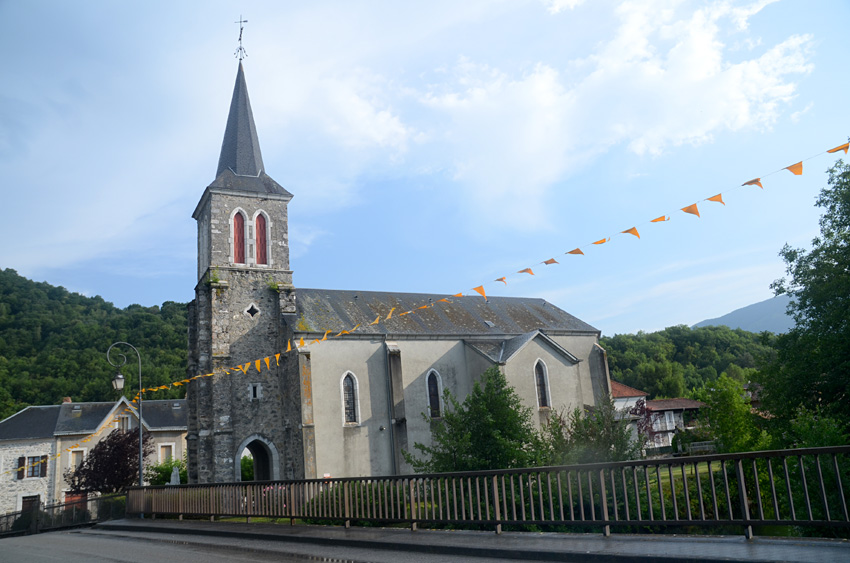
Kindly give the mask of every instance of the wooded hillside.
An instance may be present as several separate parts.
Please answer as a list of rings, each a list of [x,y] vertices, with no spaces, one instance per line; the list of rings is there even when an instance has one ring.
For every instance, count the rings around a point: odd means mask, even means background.
[[[119,397],[110,384],[115,372],[107,361],[105,351],[114,341],[128,341],[141,353],[143,385],[150,387],[184,378],[187,358],[187,324],[185,303],[166,302],[160,307],[143,307],[135,304],[121,310],[99,297],[89,298],[46,283],[34,282],[18,275],[13,269],[0,270],[0,420],[28,405],[59,404],[66,395],[77,401],[108,401]],[[137,390],[137,361],[132,350],[127,349],[129,366],[122,369],[127,381],[126,395],[132,397]],[[183,396],[184,390],[160,391],[155,398],[175,398]]]

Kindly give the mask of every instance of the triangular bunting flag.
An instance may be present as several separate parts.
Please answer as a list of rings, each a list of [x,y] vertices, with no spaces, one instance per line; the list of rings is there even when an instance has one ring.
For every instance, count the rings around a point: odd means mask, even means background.
[[[259,359],[255,361],[255,366],[257,371],[260,372],[261,372],[261,359],[260,361]]]
[[[756,185],[763,189],[763,186],[760,178],[756,178],[754,179],[749,181],[742,184],[742,186],[755,185]]]
[[[437,301],[437,302],[441,302],[452,303],[446,298],[442,298]]]
[[[699,211],[696,203],[685,207],[680,209],[684,212],[695,215],[698,217],[700,217]]]
[[[407,315],[413,312],[414,311],[405,311],[407,312],[400,313],[399,316],[402,316]]]
[[[418,306],[417,310],[420,309],[424,309],[429,307],[432,305],[424,305],[419,307]]]
[[[463,294],[461,293],[457,293],[459,294],[454,294],[453,297],[459,297],[457,298],[463,297]]]
[[[388,315],[387,314],[386,320],[392,319],[391,318],[393,313],[396,307],[392,307]]]
[[[361,325],[361,323],[356,324],[351,330],[351,332],[353,332],[357,330]]]
[[[803,171],[802,161],[795,164],[789,166],[785,168],[791,172],[795,175],[802,175]]]
[[[725,207],[725,202],[723,202],[722,198],[722,194],[717,194],[717,195],[707,198],[707,201],[718,202],[724,205]]]
[[[380,320],[380,315],[378,315],[375,320],[371,323],[369,324],[371,325],[369,326],[378,324]]]
[[[279,366],[279,358],[281,354],[280,353],[276,353],[275,355],[276,365]],[[291,351],[291,343],[288,339],[287,344],[288,342],[287,352]]]
[[[605,243],[609,241],[611,239],[609,238],[605,238],[594,242],[592,244],[596,245],[600,245]]]
[[[477,292],[483,297],[486,299],[486,295],[483,286],[479,286],[472,289]]]
[[[267,369],[270,369],[270,359],[269,357],[265,357],[264,359],[266,366]]]
[[[322,342],[318,339],[314,339],[314,340],[311,344],[319,343]]]
[[[243,366],[239,366],[239,369],[244,373],[242,374],[247,374],[247,372],[250,368],[250,362],[248,362]]]
[[[347,330],[342,330],[335,336],[338,337],[339,337],[343,335],[344,334],[349,334],[351,333]]]
[[[631,234],[635,236],[640,240],[640,236],[635,226],[631,228],[623,231],[620,233],[627,234]]]
[[[305,343],[303,337],[300,338],[299,347],[304,347],[305,345]]]
[[[507,285],[506,278],[507,277],[501,277],[495,280],[493,281],[500,281]]]
[[[669,216],[663,215],[661,216],[656,218],[650,221],[654,223],[659,222],[669,221]]]
[[[292,347],[291,346],[291,341],[288,340],[287,343],[287,348],[285,353],[287,353],[291,352]]]
[[[848,149],[850,149],[850,142],[844,144],[834,148],[827,151],[829,153],[834,153],[838,152],[842,150],[847,154],[848,153]]]
[[[580,255],[584,255],[583,251],[579,248],[575,248],[577,249],[574,249],[565,253],[565,254]]]
[[[534,273],[531,268],[526,268],[517,272],[518,273],[527,273],[531,275],[534,275]]]
[[[559,263],[553,258],[551,258],[549,259],[544,261],[543,264],[548,265],[555,264]]]
[[[324,333],[322,340],[321,338],[321,341],[326,341],[327,339],[328,334],[332,331],[328,330]]]

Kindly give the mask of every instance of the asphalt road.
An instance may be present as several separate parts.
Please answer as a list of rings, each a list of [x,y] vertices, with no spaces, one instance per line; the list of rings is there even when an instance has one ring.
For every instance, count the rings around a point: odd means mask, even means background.
[[[466,560],[483,561],[517,561],[513,559],[489,559],[379,550],[375,550],[305,544],[293,545],[279,542],[250,540],[235,538],[188,537],[184,535],[154,533],[116,532],[91,529],[78,529],[70,531],[46,533],[0,540],[0,561],[33,563],[60,562],[64,563],[85,562],[97,563],[106,562],[138,563],[146,562],[183,563],[257,562],[270,561],[283,562],[380,563],[436,563]]]

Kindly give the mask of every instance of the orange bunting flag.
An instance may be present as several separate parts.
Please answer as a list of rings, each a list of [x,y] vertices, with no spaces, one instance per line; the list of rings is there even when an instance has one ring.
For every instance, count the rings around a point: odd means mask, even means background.
[[[247,373],[248,370],[249,372],[250,366],[250,362],[245,362],[247,363],[243,365],[245,366],[240,366],[240,369],[244,372],[242,373]]]
[[[314,340],[311,344],[319,343],[322,342],[318,339],[314,339]]]
[[[177,386],[181,386],[184,384],[181,382],[173,382],[173,384],[171,385]]]
[[[579,248],[575,248],[577,249],[574,249],[565,253],[565,254],[580,255],[584,255],[583,251]]]
[[[635,236],[640,240],[640,236],[635,226],[631,228],[623,231],[620,233],[627,234],[631,234]]]
[[[270,369],[270,359],[269,357],[265,357],[264,359],[266,366],[267,369]]]
[[[351,332],[353,332],[357,330],[361,325],[361,323],[356,324],[351,330]]]
[[[795,164],[789,166],[785,168],[791,172],[795,175],[802,175],[803,171],[802,161]]]
[[[395,307],[392,307],[388,315],[387,314],[386,320],[392,319],[391,318],[393,313],[395,309]]]
[[[742,186],[755,185],[756,185],[763,189],[763,186],[760,178],[756,178],[754,179],[749,181],[742,184]]]
[[[684,212],[695,215],[698,217],[700,217],[699,211],[696,203],[685,207],[680,209]]]
[[[663,215],[661,216],[656,218],[650,221],[654,223],[656,222],[660,222],[669,221],[669,216]]]
[[[407,312],[400,313],[399,316],[402,316],[407,315],[413,312],[414,311],[405,311]]]
[[[450,303],[450,302],[447,298],[443,298],[441,299],[440,299],[436,302],[445,302]]]
[[[592,243],[592,244],[596,245],[600,245],[605,243],[609,241],[611,239],[609,238],[604,238]]]
[[[551,258],[549,259],[544,261],[543,264],[548,265],[555,264],[559,263],[553,258]]]
[[[332,331],[328,330],[324,333],[322,340],[321,338],[321,341],[326,341],[327,339],[328,334]]]
[[[275,355],[276,365],[279,366],[279,358],[281,354],[280,353],[276,353]],[[287,352],[291,351],[291,343],[288,339],[288,347]]]
[[[531,275],[534,275],[534,273],[531,268],[526,268],[517,272],[518,273],[527,273]]]
[[[292,343],[288,339],[287,344],[287,348],[285,352],[286,353],[287,353],[291,352],[292,348]]]
[[[304,347],[305,345],[305,343],[303,337],[301,337],[300,340],[299,347]]]
[[[260,361],[259,359],[255,361],[255,366],[257,371],[260,372],[261,372],[261,359]]]
[[[493,281],[500,281],[506,285],[507,285],[506,278],[507,277],[501,277]]]
[[[707,198],[707,201],[718,202],[724,205],[725,207],[725,202],[723,202],[722,198],[722,194],[717,194],[717,195]]]
[[[847,154],[848,154],[848,149],[850,149],[850,142],[844,144],[834,148],[827,151],[829,153],[834,153],[838,152],[842,150]]]
[[[338,337],[339,337],[343,335],[344,334],[349,334],[351,333],[347,330],[342,330],[335,336]]]
[[[483,297],[486,299],[486,296],[485,291],[482,284],[482,286],[479,286],[472,289],[477,292]]]
[[[424,305],[417,308],[418,309],[424,309],[430,307],[430,305]]]
[[[380,315],[378,315],[375,320],[371,323],[369,324],[371,325],[369,326],[378,324],[380,320]]]

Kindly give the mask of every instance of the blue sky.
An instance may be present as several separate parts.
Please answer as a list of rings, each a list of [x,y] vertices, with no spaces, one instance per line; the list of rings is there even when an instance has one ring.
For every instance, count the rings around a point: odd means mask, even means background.
[[[5,219],[0,225],[0,267],[124,306],[191,300],[196,280],[196,226],[190,214],[215,172],[236,70],[237,18],[245,16],[245,71],[267,172],[295,196],[290,205],[290,240],[295,286],[456,294],[484,283],[488,294],[543,297],[609,334],[690,324],[772,296],[768,285],[785,270],[777,254],[784,243],[805,247],[818,230],[814,201],[836,156],[824,154],[806,162],[802,177],[784,171],[764,178],[765,190],[739,185],[848,141],[847,76],[849,3],[792,1],[552,0],[403,3],[395,2],[50,2],[0,2],[0,46],[6,55],[0,82],[0,172]],[[727,205],[700,203],[701,219],[676,210],[721,192]],[[642,239],[623,234],[598,247],[587,244],[637,225]],[[672,216],[667,223],[648,224],[662,213]],[[512,274],[531,266],[536,276]],[[586,256],[563,255],[580,246]],[[507,274],[509,285],[489,282]],[[538,264],[554,256],[559,265]]]

